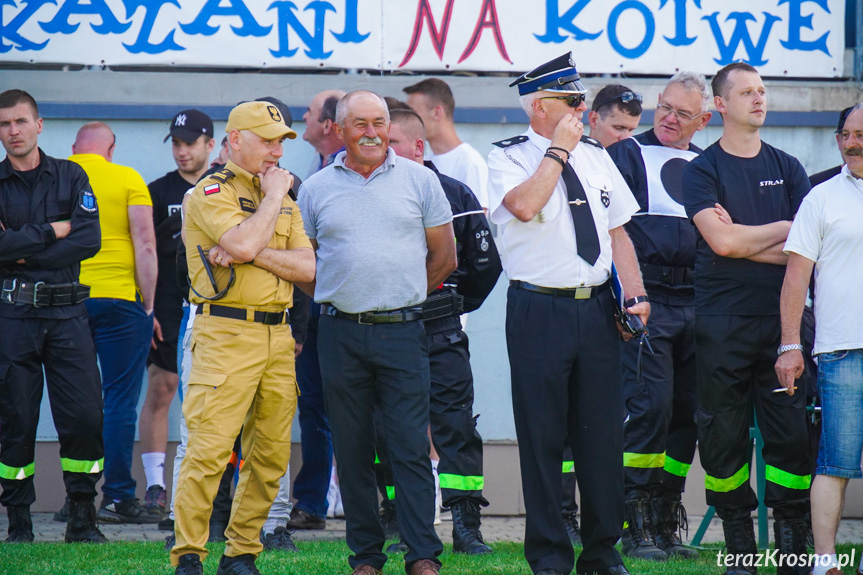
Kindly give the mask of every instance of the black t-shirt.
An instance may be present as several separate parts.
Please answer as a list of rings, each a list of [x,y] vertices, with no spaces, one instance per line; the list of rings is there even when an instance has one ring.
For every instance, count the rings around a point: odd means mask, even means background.
[[[178,171],[174,170],[148,185],[153,204],[153,214],[159,270],[156,289],[155,307],[159,313],[182,313],[182,301],[183,295],[176,283],[176,256],[182,224],[181,206],[185,191],[194,186],[181,177]]]
[[[39,166],[31,170],[24,171],[20,171],[16,170],[15,173],[19,175],[26,185],[32,190],[35,184],[39,174],[41,166]]]
[[[624,226],[633,243],[639,262],[666,267],[692,268],[695,262],[696,242],[694,227],[688,218],[672,215],[650,204],[648,176],[642,146],[663,146],[652,129],[631,138],[625,139],[610,146],[607,150],[639,204],[639,212]],[[676,202],[682,214],[682,174],[688,160],[678,157],[670,159],[663,157],[664,164],[654,166],[654,170],[660,173],[663,186],[669,200]],[[654,284],[646,280],[646,286],[652,297],[657,296],[666,304],[672,297],[678,304],[693,305],[693,290],[691,286],[670,286],[663,284]],[[703,151],[690,143],[688,151],[699,154]]]
[[[763,142],[759,152],[754,158],[742,158],[725,153],[717,141],[689,164],[684,172],[684,197],[687,215],[692,218],[698,213],[719,203],[726,209],[735,224],[755,226],[783,220],[792,220],[810,187],[808,177],[797,159]],[[696,312],[703,315],[778,315],[780,291],[785,272],[784,266],[756,262],[742,258],[727,258],[716,255],[701,235],[697,232],[696,277]]]

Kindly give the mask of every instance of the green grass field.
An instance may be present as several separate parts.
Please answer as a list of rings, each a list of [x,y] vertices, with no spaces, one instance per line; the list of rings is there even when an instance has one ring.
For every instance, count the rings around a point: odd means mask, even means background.
[[[161,543],[119,543],[97,546],[45,543],[29,545],[0,545],[0,575],[169,575],[173,573],[168,561],[168,556]],[[257,564],[263,575],[338,575],[351,573],[347,563],[348,550],[344,542],[299,542],[300,554],[277,552],[264,554],[258,560]],[[449,575],[531,575],[523,556],[521,543],[493,543],[494,555],[482,557],[468,557],[452,554],[448,545],[441,557],[444,567],[442,573]],[[664,564],[631,560],[627,561],[627,567],[633,575],[719,575],[724,571],[716,565],[716,554],[720,547],[712,547],[702,553],[701,559],[695,562],[673,561]],[[218,560],[224,548],[224,544],[210,544],[210,557],[205,562],[205,575],[214,575]],[[404,574],[402,557],[392,556],[385,569],[385,573],[396,575]],[[850,553],[854,547],[859,562],[861,546],[842,545],[838,553]],[[775,569],[758,569],[760,575],[775,575]],[[853,575],[855,569],[851,567],[843,571],[847,575]]]

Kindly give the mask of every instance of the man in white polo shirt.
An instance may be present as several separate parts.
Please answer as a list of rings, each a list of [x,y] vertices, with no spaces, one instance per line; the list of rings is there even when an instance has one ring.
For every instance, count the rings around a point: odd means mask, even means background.
[[[863,216],[863,102],[852,109],[839,136],[845,163],[839,174],[812,189],[801,205],[793,224],[784,248],[789,258],[781,296],[782,337],[775,369],[780,382],[793,396],[795,380],[803,373],[803,360],[799,329],[808,284],[814,267],[817,298],[815,312],[817,327],[814,352],[818,357],[818,386],[822,404],[823,423],[815,478],[811,488],[812,523],[816,557],[813,575],[841,575],[835,549],[835,539],[844,504],[845,491],[850,478],[860,478],[863,441],[863,326],[847,313],[863,281],[863,268],[858,257],[863,250],[863,228],[859,224]]]

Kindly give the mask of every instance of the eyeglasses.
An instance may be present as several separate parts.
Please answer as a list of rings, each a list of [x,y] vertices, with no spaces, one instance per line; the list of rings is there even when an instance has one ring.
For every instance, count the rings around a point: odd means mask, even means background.
[[[863,142],[863,131],[859,131],[851,132],[844,130],[840,132],[837,132],[840,137],[844,142],[850,139],[852,135],[859,141]]]
[[[693,115],[688,114],[688,113],[676,110],[665,104],[659,104],[656,109],[656,113],[660,118],[664,118],[673,113],[678,122],[685,125],[689,123],[699,116],[703,115],[705,112]]]
[[[642,95],[640,93],[631,91],[624,91],[616,96],[606,99],[599,104],[592,107],[593,111],[598,111],[602,107],[619,99],[624,105],[633,101],[633,100],[642,103],[643,99]]]
[[[577,108],[584,102],[585,98],[585,93],[577,93],[575,94],[570,94],[563,96],[559,96],[543,97],[538,99],[555,99],[562,100],[566,101],[567,105],[572,108]]]

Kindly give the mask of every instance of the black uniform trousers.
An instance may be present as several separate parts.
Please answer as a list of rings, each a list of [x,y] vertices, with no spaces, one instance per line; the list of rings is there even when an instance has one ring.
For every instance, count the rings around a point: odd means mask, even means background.
[[[773,509],[775,518],[801,518],[809,509],[810,461],[809,435],[805,409],[806,395],[801,389],[793,396],[773,392],[779,385],[774,369],[780,338],[780,316],[714,316],[696,315],[696,352],[698,396],[697,422],[701,461],[706,473],[706,503],[715,507],[721,519],[733,519],[746,516],[758,506],[757,497],[750,485],[751,449],[750,428],[753,423],[753,410],[764,440],[763,456],[766,466],[765,504]]]
[[[647,491],[650,496],[657,496],[664,492],[683,492],[686,476],[693,460],[697,439],[697,429],[695,423],[696,399],[695,330],[695,311],[693,305],[672,305],[652,300],[649,324],[649,339],[654,355],[641,348],[641,379],[638,370],[640,345],[637,339],[622,343],[623,387],[627,420],[624,426],[624,467],[625,489],[628,495],[634,491]]]
[[[341,493],[346,517],[346,541],[353,554],[348,560],[352,568],[364,563],[380,570],[388,558],[382,550],[385,538],[378,516],[378,501],[375,476],[374,405],[380,405],[386,436],[398,439],[387,444],[387,455],[392,465],[395,489],[399,495],[395,501],[401,534],[409,549],[404,561],[408,567],[421,558],[435,560],[442,551],[442,545],[434,530],[434,484],[429,457],[429,444],[426,433],[429,423],[429,366],[425,331],[421,321],[398,324],[363,325],[344,319],[322,315],[319,324],[318,346],[325,401],[330,420]]]
[[[508,292],[506,333],[511,372],[513,409],[519,448],[523,493],[526,511],[525,556],[532,570],[553,569],[569,574],[573,567],[574,552],[561,515],[561,490],[564,444],[569,437],[582,496],[581,508],[583,549],[576,566],[579,573],[603,569],[622,563],[615,544],[621,536],[624,519],[622,454],[623,450],[623,407],[621,384],[619,335],[614,325],[612,296],[604,290],[590,299],[578,300],[536,293],[510,287]]]
[[[64,319],[42,318],[17,319],[0,317],[0,436],[0,462],[3,472],[0,481],[3,491],[0,501],[3,505],[31,505],[35,500],[33,477],[35,458],[35,443],[44,385],[46,381],[54,424],[58,434],[64,482],[68,496],[74,500],[92,500],[96,494],[95,486],[102,474],[103,444],[102,429],[103,407],[101,382],[96,360],[96,353],[86,315]]]

